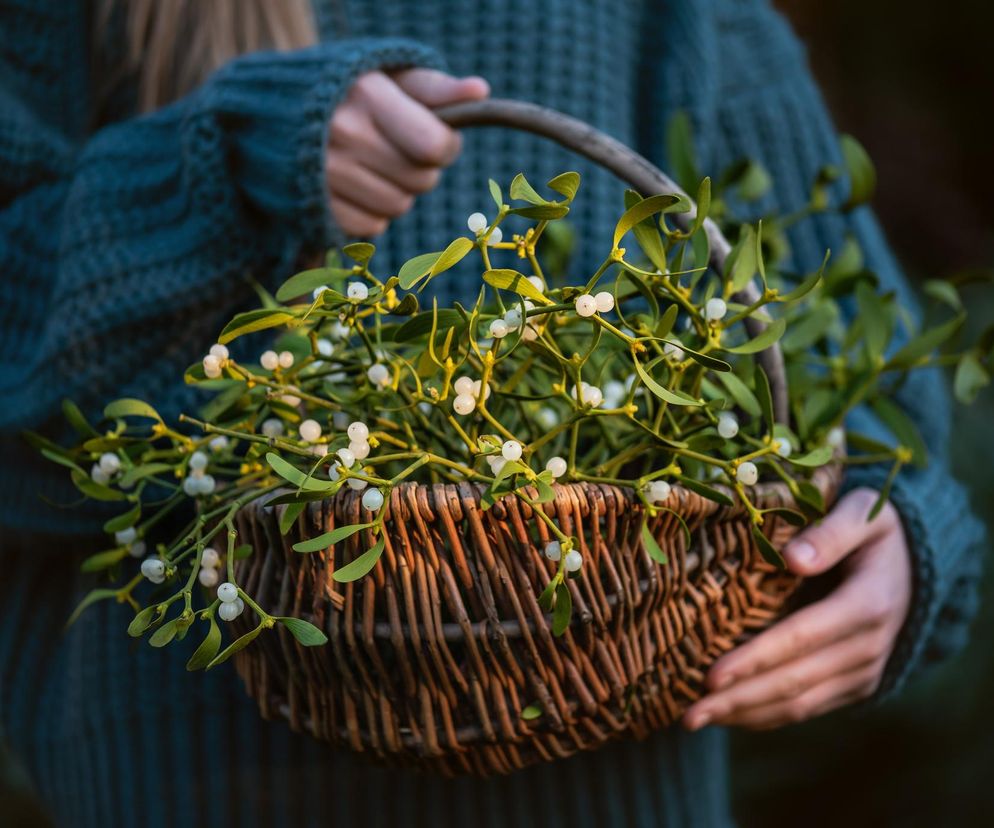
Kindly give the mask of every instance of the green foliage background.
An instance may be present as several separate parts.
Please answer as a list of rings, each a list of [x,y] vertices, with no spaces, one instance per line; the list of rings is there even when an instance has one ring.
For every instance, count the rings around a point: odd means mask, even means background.
[[[778,0],[808,46],[814,69],[841,129],[858,136],[876,162],[879,175],[876,205],[893,245],[913,279],[949,276],[963,269],[994,266],[994,166],[991,162],[989,133],[978,126],[976,106],[994,90],[994,70],[987,41],[994,21],[994,6],[978,3],[936,4],[915,0],[899,4],[844,0],[828,5],[801,0]],[[863,715],[841,714],[772,734],[735,737],[736,818],[742,826],[977,826],[994,824],[994,569],[989,562],[983,590],[983,607],[967,651],[911,686],[900,700]],[[957,431],[958,472],[972,489],[975,507],[992,526],[994,512],[994,452],[989,451],[990,423],[994,421],[994,395],[988,392],[972,408],[960,412]],[[975,313],[978,321],[994,318],[994,302]],[[921,210],[923,191],[938,209]]]

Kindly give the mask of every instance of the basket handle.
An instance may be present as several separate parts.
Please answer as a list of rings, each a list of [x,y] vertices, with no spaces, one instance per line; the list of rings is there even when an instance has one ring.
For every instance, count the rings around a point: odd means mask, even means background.
[[[689,212],[675,214],[675,220],[685,230],[696,218],[696,204],[675,182],[646,159],[620,142],[580,120],[555,110],[532,103],[506,99],[487,99],[479,101],[456,104],[436,110],[438,117],[454,128],[482,126],[504,126],[543,136],[597,163],[625,181],[644,196],[660,193],[673,193],[686,197],[691,206]],[[782,352],[777,342],[757,355],[770,381],[775,420],[787,424],[789,417],[787,382]],[[714,221],[706,219],[702,227],[710,243],[710,264],[718,273],[722,272],[731,247]],[[749,306],[761,296],[754,281],[732,297],[738,302]],[[747,317],[744,323],[751,336],[756,337],[767,325],[756,317]]]

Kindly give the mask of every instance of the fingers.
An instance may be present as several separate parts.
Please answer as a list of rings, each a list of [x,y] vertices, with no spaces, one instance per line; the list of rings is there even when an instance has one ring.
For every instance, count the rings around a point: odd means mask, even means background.
[[[888,504],[871,522],[866,519],[878,497],[877,493],[869,489],[861,488],[852,491],[842,498],[831,511],[819,524],[809,527],[800,533],[787,545],[784,552],[789,568],[797,574],[808,575],[820,574],[833,567],[853,550],[877,538],[893,529],[898,520],[894,508]]]
[[[461,137],[421,103],[407,94],[390,78],[379,72],[369,72],[356,82],[350,95],[367,108],[376,127],[381,130],[387,139],[413,163],[431,166],[446,167],[455,160],[461,147]]]
[[[329,176],[329,187],[333,199],[340,196],[370,214],[379,218],[393,219],[407,212],[413,204],[414,195],[397,186],[390,181],[358,163],[352,163],[340,153],[332,152],[328,153],[332,172]]]
[[[479,99],[489,94],[489,87],[483,79],[474,77],[458,79],[433,70],[414,69],[401,72],[392,78],[381,72],[370,72],[360,77],[353,85],[346,100],[338,106],[331,120],[325,166],[332,213],[339,226],[347,236],[364,237],[382,233],[390,220],[398,217],[410,209],[416,196],[436,186],[442,169],[454,161],[461,149],[461,136],[440,120],[429,108],[465,100]]]
[[[330,184],[340,171],[355,163],[360,164],[408,193],[417,195],[429,191],[437,185],[441,172],[439,168],[414,165],[376,129],[366,111],[353,107],[341,107],[331,124],[326,169]]]
[[[407,94],[427,107],[435,108],[466,101],[484,99],[490,94],[490,87],[486,80],[477,76],[458,78],[433,69],[414,68],[398,72],[392,76],[397,85]]]
[[[695,730],[708,724],[734,725],[742,723],[746,714],[755,709],[785,704],[806,696],[821,684],[833,681],[835,677],[875,665],[880,673],[883,668],[880,643],[872,632],[864,632],[846,638],[770,670],[732,684],[725,690],[711,694],[692,706],[685,715],[685,724],[690,729]]]
[[[735,649],[717,661],[710,671],[707,679],[709,687],[719,690],[750,676],[766,672],[776,667],[845,639],[878,620],[878,614],[872,604],[872,581],[853,576],[828,597],[796,612],[750,641]]]
[[[360,238],[370,238],[379,235],[385,231],[388,225],[387,219],[369,213],[357,205],[338,195],[331,198],[331,207],[334,220],[348,236]]]
[[[908,611],[911,593],[911,571],[907,546],[899,521],[891,529],[853,553],[847,562],[844,580],[827,598],[799,611],[720,659],[710,671],[706,681],[712,692],[687,710],[685,725],[694,730],[711,722],[756,727],[775,726],[832,709],[875,691]],[[839,683],[844,675],[849,683]]]
[[[738,712],[723,723],[753,729],[769,729],[801,722],[872,696],[878,685],[881,672],[873,663],[855,669],[822,682],[794,698],[778,700],[769,704],[745,709]]]

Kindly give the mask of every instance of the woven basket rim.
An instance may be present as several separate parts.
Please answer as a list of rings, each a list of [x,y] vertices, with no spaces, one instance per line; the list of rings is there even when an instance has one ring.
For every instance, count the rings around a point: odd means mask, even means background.
[[[673,482],[670,508],[675,505],[691,505],[708,513],[707,517],[729,519],[740,516],[747,510],[733,488],[724,483],[700,481],[733,501],[731,506],[719,503],[696,492],[679,482]],[[458,492],[461,500],[471,495],[475,506],[479,507],[486,484],[478,481],[461,480],[454,482],[431,483],[420,481],[402,481],[393,487],[383,508],[390,510],[394,499],[404,497],[412,490],[433,501],[441,494]],[[601,482],[585,481],[557,482],[550,485],[557,494],[556,500],[542,506],[554,507],[561,497],[576,495],[578,500],[585,500],[591,491],[610,492],[638,508],[644,508],[633,487]],[[785,481],[779,480],[766,480],[749,487],[753,495],[753,501],[760,509],[772,505],[787,505],[796,501]],[[841,486],[845,465],[838,451],[829,463],[815,469],[809,480],[824,496],[834,494]],[[339,500],[361,500],[364,490],[355,491],[345,486],[329,496],[311,501],[308,505],[310,510],[320,509],[322,504]],[[271,497],[249,504],[248,509],[273,509],[269,501],[289,492],[292,487],[275,490]],[[493,505],[499,516],[504,496]],[[535,492],[534,486],[528,486],[526,490]]]

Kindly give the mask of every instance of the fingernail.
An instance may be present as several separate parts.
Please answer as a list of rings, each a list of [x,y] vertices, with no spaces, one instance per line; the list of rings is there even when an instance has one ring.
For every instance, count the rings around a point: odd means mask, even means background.
[[[808,565],[814,562],[817,556],[817,551],[811,543],[802,540],[790,543],[786,550],[786,555],[792,562],[803,565]]]

